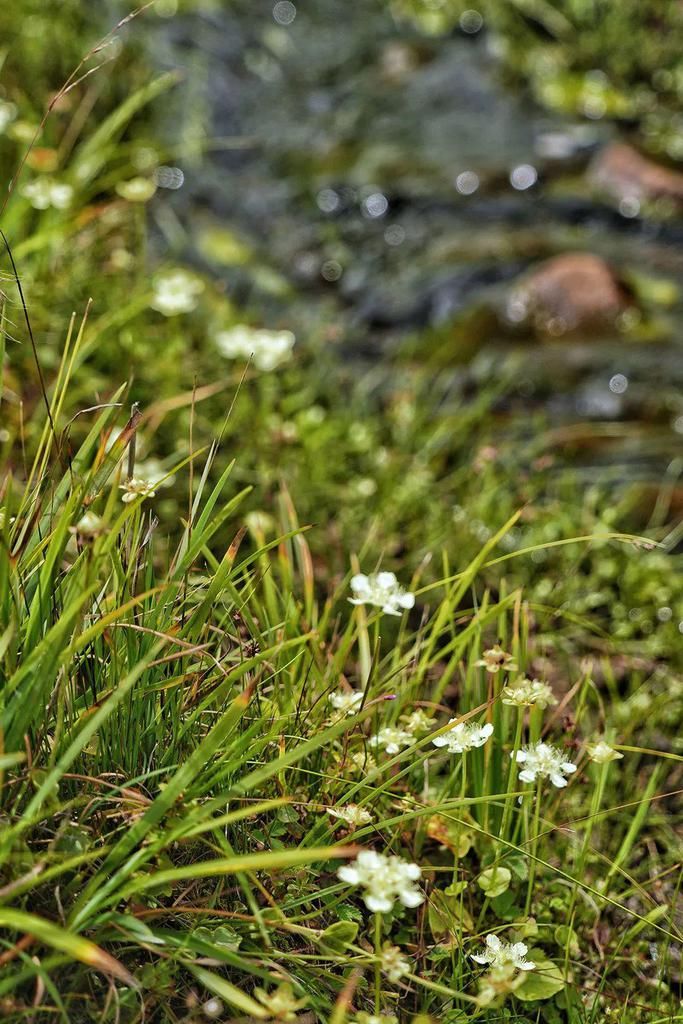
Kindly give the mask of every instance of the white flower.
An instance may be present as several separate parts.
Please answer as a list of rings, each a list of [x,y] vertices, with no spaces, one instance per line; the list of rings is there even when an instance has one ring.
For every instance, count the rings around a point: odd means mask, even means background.
[[[425,897],[413,884],[421,877],[421,869],[417,864],[407,862],[397,856],[383,855],[371,850],[362,850],[351,864],[342,866],[337,873],[340,880],[364,888],[363,899],[367,908],[374,913],[389,913],[397,899],[405,906],[414,908],[423,903]]]
[[[434,726],[434,720],[429,714],[419,707],[409,715],[403,718],[406,730],[413,734],[419,734],[429,732]]]
[[[588,751],[590,759],[597,764],[606,764],[612,761],[623,758],[623,754],[615,750],[602,738],[597,743],[588,745]]]
[[[352,691],[349,692],[340,690],[329,695],[328,699],[330,703],[337,710],[341,712],[341,716],[354,714],[358,711],[363,700],[364,692]]]
[[[505,671],[513,671],[518,668],[511,654],[504,651],[498,643],[491,648],[484,651],[481,659],[474,663],[476,666],[483,667],[490,673],[495,674],[502,670]]]
[[[132,502],[138,498],[150,498],[155,496],[155,491],[151,483],[144,479],[136,477],[132,477],[119,486],[123,492],[122,501],[127,504]]]
[[[565,760],[563,752],[554,746],[540,742],[514,752],[510,756],[514,755],[517,763],[525,765],[523,770],[519,772],[519,779],[524,782],[534,782],[537,777],[543,778],[547,777],[557,788],[563,788],[568,784],[565,775],[573,774],[576,770],[576,765],[571,762]]]
[[[528,949],[527,945],[521,942],[513,943],[503,943],[494,933],[486,936],[486,948],[484,954],[472,954],[472,959],[480,964],[500,967],[509,964],[522,971],[529,971],[535,968],[535,964],[525,959]]]
[[[377,747],[382,747],[386,753],[391,755],[396,754],[402,749],[409,746],[413,743],[413,734],[401,728],[393,727],[384,727],[370,739],[370,745]]]
[[[274,369],[289,358],[296,339],[294,334],[289,330],[279,331],[253,328],[243,324],[217,333],[215,340],[219,351],[228,358],[252,358],[255,367],[260,370],[269,371]]]
[[[405,590],[399,585],[394,572],[380,572],[371,575],[357,574],[352,577],[350,584],[354,597],[350,598],[350,603],[355,605],[370,604],[381,608],[385,614],[400,615],[402,609],[412,609],[415,603],[415,598],[413,594]]]
[[[58,209],[66,209],[71,203],[73,196],[73,190],[70,185],[60,183],[47,177],[41,177],[24,186],[21,191],[35,209],[45,210],[51,207]]]
[[[481,726],[467,722],[461,722],[454,718],[449,721],[457,723],[447,732],[433,739],[432,743],[437,747],[445,747],[451,753],[464,753],[476,747],[480,747],[484,745],[493,732],[493,725],[489,723]]]
[[[405,975],[411,973],[411,963],[403,954],[399,947],[386,943],[381,951],[380,964],[382,972],[388,977],[390,981],[396,983]]]
[[[156,278],[154,285],[154,292],[151,303],[152,308],[168,317],[192,311],[196,308],[199,294],[203,291],[204,285],[202,281],[186,271],[179,269],[163,274]]]
[[[373,821],[373,817],[371,813],[364,808],[352,803],[338,809],[329,808],[329,812],[332,817],[344,821],[350,828],[354,829]]]
[[[520,707],[529,706],[537,706],[543,709],[558,703],[550,687],[537,679],[522,678],[513,686],[504,686],[502,693],[502,704]]]

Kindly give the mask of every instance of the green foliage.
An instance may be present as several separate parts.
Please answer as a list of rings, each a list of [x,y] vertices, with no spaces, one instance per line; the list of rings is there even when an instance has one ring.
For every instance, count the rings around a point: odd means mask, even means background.
[[[495,49],[507,71],[528,83],[536,99],[553,110],[595,119],[605,117],[638,122],[647,145],[676,161],[683,156],[680,138],[679,112],[683,80],[680,56],[683,43],[683,13],[679,4],[647,0],[622,0],[617,4],[604,0],[482,0],[475,6],[495,40]],[[468,0],[393,0],[392,8],[399,18],[412,18],[421,29],[431,34],[446,33],[465,21],[472,7]]]
[[[636,492],[626,487],[615,504],[567,472],[548,473],[548,435],[492,437],[490,391],[468,400],[442,375],[407,366],[400,387],[341,369],[328,336],[313,330],[275,374],[221,359],[214,334],[251,319],[195,268],[195,309],[169,317],[153,307],[156,282],[146,228],[154,210],[119,188],[167,159],[146,122],[149,103],[163,103],[172,79],[151,80],[131,50],[122,53],[117,75],[87,77],[55,111],[1,222],[18,263],[42,371],[39,376],[15,281],[4,275],[0,571],[0,1010],[8,1024],[32,1018],[72,1021],[206,1020],[211,999],[225,1019],[289,1020],[543,1021],[593,1024],[614,1004],[626,1023],[673,1018],[677,1005],[674,957],[681,934],[673,909],[680,881],[675,794],[680,787],[680,681],[675,674],[683,593],[670,553],[679,538],[666,485],[645,517]],[[91,42],[82,4],[61,8],[56,41],[8,52],[3,96],[17,108],[0,147],[4,179],[13,176],[45,101]],[[361,895],[335,874],[362,847],[419,863],[425,905],[394,909],[373,922]],[[544,713],[519,711],[500,699],[507,674],[485,672],[481,653],[497,641],[515,657],[516,673],[545,678],[560,703]],[[350,576],[391,569],[416,596],[415,608],[398,617],[348,603]],[[565,790],[522,783],[510,754],[543,737],[579,767]],[[488,933],[530,945],[533,972],[496,975],[473,960]],[[459,756],[433,744],[460,715],[494,727],[487,744]],[[70,203],[37,210],[22,184],[45,173],[72,189]],[[589,764],[588,745],[600,733],[625,756],[605,765]],[[225,235],[220,246],[227,263],[256,261],[249,244]],[[386,967],[387,946],[397,945],[409,968],[397,981]],[[339,716],[330,695],[364,691],[348,716]],[[372,741],[386,727],[404,735],[395,753]],[[54,13],[53,5],[25,4],[28,22]],[[146,489],[132,487],[152,458],[158,460]],[[4,8],[0,25],[25,32]],[[69,316],[94,301],[80,327]],[[41,72],[28,83],[20,57]]]

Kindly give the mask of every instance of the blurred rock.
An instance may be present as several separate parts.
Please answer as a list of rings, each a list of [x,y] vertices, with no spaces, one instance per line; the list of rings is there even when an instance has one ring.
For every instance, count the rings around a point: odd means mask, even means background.
[[[622,202],[639,202],[646,200],[668,199],[683,204],[683,173],[664,167],[645,157],[629,145],[621,143],[612,143],[598,153],[589,169],[589,175],[594,184]]]
[[[617,316],[626,306],[626,298],[611,268],[603,259],[590,253],[576,252],[563,254],[544,262],[523,278],[509,294],[505,312],[508,321],[513,324],[531,324],[538,330],[551,336],[560,336],[569,332],[613,325]]]

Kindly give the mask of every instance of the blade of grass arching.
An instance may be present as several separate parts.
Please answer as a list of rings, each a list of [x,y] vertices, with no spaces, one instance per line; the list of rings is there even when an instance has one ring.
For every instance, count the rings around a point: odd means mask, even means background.
[[[0,927],[13,931],[32,935],[42,943],[113,978],[131,987],[137,987],[136,981],[120,962],[92,942],[45,919],[33,914],[9,908],[0,907]]]
[[[155,595],[168,594],[169,586],[159,586],[138,594],[105,615],[101,616],[94,624],[81,632],[74,640],[72,647],[72,656],[84,650],[100,636],[111,626],[117,623],[126,613],[135,609]],[[173,640],[169,636],[169,641]]]
[[[239,989],[218,975],[203,968],[188,965],[199,982],[207,989],[222,999],[229,1005],[252,1018],[259,1020],[271,1019],[271,1014],[263,1005],[258,1003]]]
[[[203,629],[211,615],[216,601],[220,594],[225,590],[232,571],[239,547],[246,533],[246,527],[241,527],[227,549],[221,561],[218,569],[214,574],[202,600],[188,619],[180,634],[182,639],[187,639],[198,634]]]
[[[130,417],[113,442],[109,449],[100,448],[98,452],[98,459],[87,476],[85,482],[86,497],[83,504],[91,504],[100,493],[110,477],[115,471],[135,434],[141,418],[139,410],[134,406]]]
[[[354,845],[333,845],[325,847],[298,848],[238,855],[230,858],[216,858],[146,874],[134,878],[118,893],[118,899],[125,900],[139,893],[189,880],[260,871],[275,872],[319,862],[354,857],[358,852],[358,847]]]
[[[606,891],[602,891],[591,885],[583,879],[577,878],[557,865],[547,861],[523,846],[518,845],[499,835],[495,835],[482,827],[474,821],[466,821],[446,812],[440,812],[442,816],[464,828],[477,832],[482,838],[498,844],[529,859],[533,859],[538,866],[579,888],[591,896],[598,904],[605,903],[619,911],[623,914],[637,921],[643,922],[673,941],[680,942],[680,936],[660,925],[608,895]],[[429,870],[426,866],[423,871]]]
[[[488,555],[499,543],[515,524],[521,515],[521,510],[517,510],[505,523],[483,546],[479,552],[457,580],[455,590],[449,597],[456,608],[474,580],[480,569],[485,563]]]
[[[473,614],[469,623],[442,647],[435,652],[431,652],[425,666],[426,670],[431,668],[447,656],[452,656],[459,659],[473,637],[492,621],[496,620],[501,614],[509,609],[515,602],[518,596],[518,591],[513,591],[502,600],[494,605],[488,605],[489,597],[488,592],[484,596],[480,606]],[[440,684],[438,693],[444,688]]]
[[[5,325],[6,321],[5,310],[5,300],[3,296],[2,302],[0,304],[0,366],[5,366],[6,338],[6,334]],[[0,389],[0,409],[2,405],[3,389]]]
[[[81,186],[91,181],[98,174],[106,159],[105,151],[108,145],[116,141],[134,115],[141,109],[174,85],[180,80],[180,76],[176,71],[162,75],[140,88],[129,96],[106,118],[95,132],[77,149],[73,159],[73,165],[76,169],[76,178]]]
[[[605,881],[605,888],[609,885],[615,874],[628,858],[642,828],[652,800],[655,794],[661,773],[661,765],[655,765],[648,781],[645,792],[634,814],[626,834],[607,874]]]
[[[73,922],[82,922],[114,892],[128,874],[150,857],[147,849],[138,850],[134,857],[129,857],[142,841],[167,813],[204,767],[215,755],[218,749],[238,725],[250,701],[251,691],[247,688],[234,699],[218,721],[169,780],[142,817],[138,819],[114,846],[104,861],[100,869],[85,888],[74,908]]]
[[[196,824],[192,824],[191,820],[185,820],[177,827],[169,838],[171,842],[190,839],[202,834],[213,831],[217,828],[224,828],[228,825],[266,812],[291,803],[291,798],[279,797],[246,805],[235,810]],[[198,813],[202,814],[203,809]]]

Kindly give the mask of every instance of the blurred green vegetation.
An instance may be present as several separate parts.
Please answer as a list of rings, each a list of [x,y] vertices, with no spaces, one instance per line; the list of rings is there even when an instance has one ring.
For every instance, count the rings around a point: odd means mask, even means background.
[[[614,118],[634,127],[648,149],[677,161],[683,157],[681,102],[683,98],[683,10],[678,3],[649,0],[508,0],[392,0],[392,10],[400,17],[412,19],[419,28],[430,34],[447,33],[460,26],[465,32],[477,31],[482,26],[491,36],[490,47],[514,81],[526,83],[536,100],[550,109],[591,119]]]

